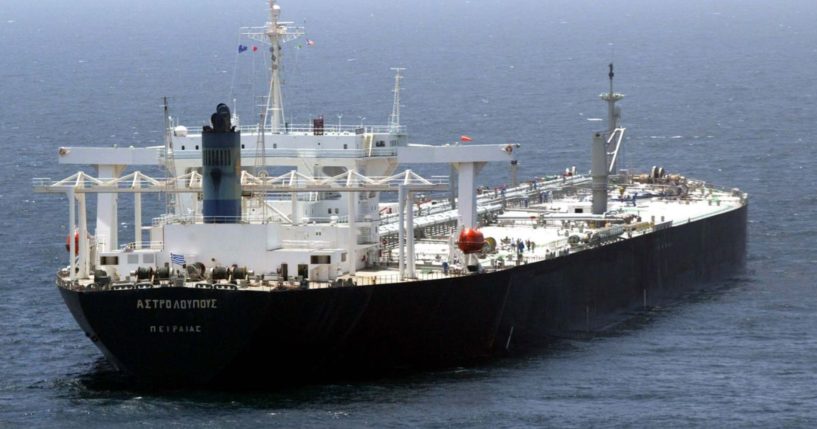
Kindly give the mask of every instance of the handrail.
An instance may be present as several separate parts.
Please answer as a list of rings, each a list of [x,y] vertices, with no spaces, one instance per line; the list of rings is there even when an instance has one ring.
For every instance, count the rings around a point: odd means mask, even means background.
[[[142,241],[139,246],[134,242],[132,242],[120,245],[120,250],[128,251],[137,250],[162,250],[164,246],[163,241]]]
[[[303,148],[273,148],[267,147],[263,153],[260,149],[245,149],[241,151],[242,158],[258,158],[265,157],[270,158],[281,157],[304,158],[354,158],[377,157],[386,157],[397,156],[398,147],[396,146],[381,148],[372,148],[371,150],[357,149],[325,149]],[[201,157],[200,151],[189,150],[183,151],[174,151],[174,158],[185,159],[197,159]]]
[[[207,223],[228,224],[228,223],[247,224],[286,223],[292,223],[291,221],[273,211],[271,207],[269,210],[274,212],[265,215],[257,214],[253,215],[231,216],[205,216],[201,214],[191,215],[178,215],[166,214],[152,219],[152,225],[153,227],[171,224],[203,224],[206,219],[212,221]],[[316,223],[323,224],[342,223],[340,224],[348,223],[348,215],[331,215],[333,216],[313,217],[303,218],[300,223]]]
[[[209,222],[208,223],[226,224],[231,223],[246,224],[281,223],[285,222],[282,216],[275,213],[268,213],[266,216],[262,215],[223,216],[205,216],[201,214],[191,215],[186,215],[166,214],[152,219],[152,226],[158,226],[172,224],[200,224],[205,223],[205,217]]]
[[[390,134],[394,135],[406,133],[406,127],[402,125],[397,126],[393,125],[341,125],[325,123],[322,128],[317,128],[310,124],[292,124],[274,131],[271,126],[264,127],[264,132],[268,134],[293,134],[316,135],[350,135],[373,134]],[[235,128],[243,133],[248,134],[257,134],[260,127],[256,124],[254,125],[241,125]],[[202,133],[199,127],[189,128],[188,136],[199,135]],[[170,132],[174,131],[171,127]]]

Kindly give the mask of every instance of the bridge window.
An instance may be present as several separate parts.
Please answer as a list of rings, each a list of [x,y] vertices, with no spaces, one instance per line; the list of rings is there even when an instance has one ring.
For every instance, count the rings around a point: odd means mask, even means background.
[[[310,260],[311,264],[330,264],[331,262],[331,255],[311,255],[311,256]]]

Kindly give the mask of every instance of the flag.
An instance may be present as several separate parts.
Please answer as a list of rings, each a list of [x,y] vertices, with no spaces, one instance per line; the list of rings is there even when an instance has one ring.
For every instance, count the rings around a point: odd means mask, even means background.
[[[185,260],[184,255],[179,254],[175,254],[171,252],[170,257],[172,264],[179,265],[184,265],[186,264]]]
[[[252,49],[253,52],[255,52],[259,49],[258,48],[257,46],[253,46]]]
[[[307,39],[307,44],[308,46],[312,46],[315,45],[315,41],[310,39]]]
[[[247,50],[248,48],[247,46],[239,44],[238,49],[238,53],[241,53]]]
[[[460,141],[463,142],[468,142],[472,141],[472,138],[466,135],[462,135],[460,138]]]

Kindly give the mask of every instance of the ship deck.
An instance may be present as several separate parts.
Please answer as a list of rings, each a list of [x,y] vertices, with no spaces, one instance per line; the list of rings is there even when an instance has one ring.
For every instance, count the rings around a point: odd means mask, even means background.
[[[711,187],[702,182],[688,181],[686,190],[678,195],[666,185],[634,184],[611,190],[607,211],[603,216],[590,214],[591,201],[588,189],[570,187],[568,193],[533,205],[525,194],[505,201],[503,211],[486,218],[487,223],[479,230],[496,245],[479,254],[479,272],[491,272],[563,256],[654,232],[661,229],[675,227],[736,209],[746,204],[746,195],[738,190],[724,190]],[[178,287],[257,291],[305,290],[347,286],[365,286],[413,282],[463,276],[471,274],[457,255],[451,253],[450,232],[417,240],[415,247],[416,268],[411,276],[400,273],[396,249],[384,250],[382,259],[353,274],[346,273],[330,281],[317,281],[271,276],[259,276],[231,283],[224,280],[216,282],[178,278],[149,282],[119,282],[103,289],[122,290],[173,286]],[[69,281],[66,269],[58,277],[58,284],[63,287],[83,290],[95,290],[94,277]],[[442,213],[429,210],[426,215],[418,215],[417,222],[432,227],[435,223],[450,222]]]

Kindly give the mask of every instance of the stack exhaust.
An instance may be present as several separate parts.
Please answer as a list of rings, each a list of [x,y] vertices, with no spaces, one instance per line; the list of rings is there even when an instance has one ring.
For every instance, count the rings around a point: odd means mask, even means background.
[[[202,171],[203,211],[204,223],[239,223],[241,218],[241,172],[240,131],[236,131],[231,124],[231,116],[229,108],[224,103],[217,105],[217,111],[211,117],[211,126],[204,126],[202,136]]]

